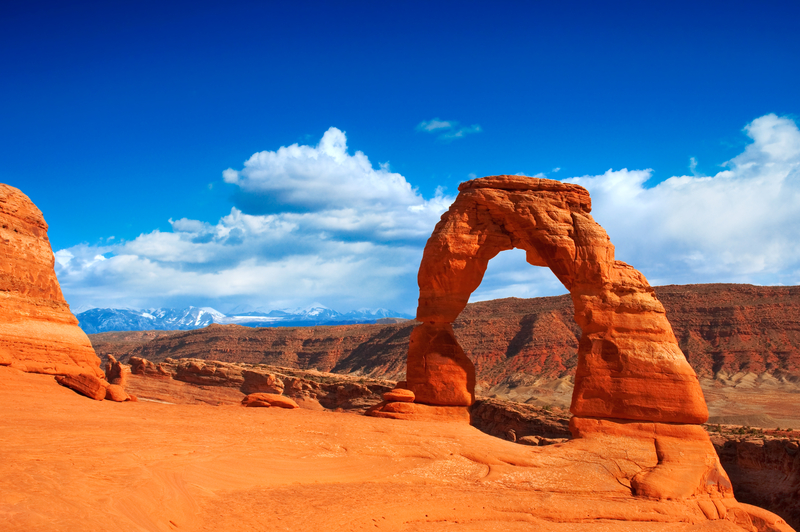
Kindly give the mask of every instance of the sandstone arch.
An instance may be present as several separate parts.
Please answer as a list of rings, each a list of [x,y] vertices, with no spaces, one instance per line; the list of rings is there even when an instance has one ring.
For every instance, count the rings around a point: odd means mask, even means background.
[[[644,276],[633,267],[614,259],[614,247],[604,229],[592,218],[590,193],[578,185],[543,179],[514,176],[492,176],[461,183],[458,197],[441,219],[427,243],[418,275],[420,293],[417,320],[423,323],[413,330],[408,354],[407,387],[415,393],[416,402],[432,405],[469,406],[474,400],[475,370],[454,337],[451,325],[483,278],[489,260],[501,251],[522,248],[530,265],[549,267],[570,292],[575,309],[575,318],[582,331],[571,411],[577,418],[597,418],[697,424],[707,421],[708,413],[698,379],[680,350],[664,310]]]

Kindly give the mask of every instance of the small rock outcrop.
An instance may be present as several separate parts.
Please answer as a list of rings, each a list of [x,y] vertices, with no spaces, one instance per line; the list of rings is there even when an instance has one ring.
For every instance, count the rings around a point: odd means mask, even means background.
[[[91,374],[84,373],[80,374],[56,375],[56,381],[61,385],[71,389],[80,394],[95,400],[101,401],[105,399],[107,394],[107,383]]]
[[[245,396],[255,394],[267,394],[289,397],[303,408],[315,410],[344,410],[361,412],[381,402],[381,395],[392,390],[392,382],[379,380],[262,365],[238,364],[198,359],[168,359],[157,364],[139,357],[130,357],[131,374],[126,391],[142,398],[170,402],[209,402],[213,404],[228,404],[241,401]],[[186,386],[179,390],[174,385],[190,384],[194,392],[185,396]]]
[[[54,257],[47,235],[48,227],[41,212],[25,194],[11,186],[0,184],[0,362],[26,372],[60,375],[77,375],[85,373],[98,378],[104,377],[98,358],[87,336],[78,326],[78,322],[63,297],[54,269]]]
[[[254,393],[246,396],[242,401],[242,405],[249,407],[277,407],[287,409],[292,409],[299,408],[299,405],[291,398],[275,394],[265,393]]]
[[[124,388],[127,382],[128,375],[130,374],[130,367],[120,362],[110,354],[106,363],[106,367],[105,371],[106,375],[106,380],[113,385],[118,385]]]

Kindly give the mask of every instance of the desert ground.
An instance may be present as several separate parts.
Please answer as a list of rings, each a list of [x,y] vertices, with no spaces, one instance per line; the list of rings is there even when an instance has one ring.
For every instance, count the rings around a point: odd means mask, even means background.
[[[617,481],[599,457],[614,453],[578,442],[539,448],[526,447],[491,437],[466,424],[382,419],[338,412],[136,402],[93,401],[56,384],[52,376],[26,373],[0,366],[0,403],[4,405],[0,428],[0,528],[7,531],[108,530],[172,531],[265,530],[472,530],[593,530],[742,530],[729,520],[707,521],[700,509],[682,501],[653,501],[632,498],[630,489]]]

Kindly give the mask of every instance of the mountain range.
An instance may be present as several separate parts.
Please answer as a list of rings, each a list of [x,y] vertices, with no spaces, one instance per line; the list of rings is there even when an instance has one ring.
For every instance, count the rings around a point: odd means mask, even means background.
[[[320,304],[313,304],[307,308],[274,310],[249,310],[225,314],[210,307],[164,308],[137,310],[138,309],[95,308],[76,314],[80,327],[88,334],[118,331],[171,330],[191,330],[203,328],[213,324],[235,324],[250,327],[270,327],[363,324],[376,323],[380,320],[395,318],[412,319],[410,315],[387,309],[360,309],[342,313]]]

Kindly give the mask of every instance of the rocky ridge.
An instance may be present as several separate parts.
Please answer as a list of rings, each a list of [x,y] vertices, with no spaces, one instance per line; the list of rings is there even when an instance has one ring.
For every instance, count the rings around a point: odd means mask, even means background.
[[[800,287],[767,287],[731,284],[675,285],[654,287],[655,293],[665,308],[681,349],[701,379],[714,379],[725,385],[740,385],[742,380],[766,374],[774,376],[778,384],[800,380]],[[192,332],[163,331],[104,333],[89,336],[99,355],[113,354],[118,357],[141,356],[154,361],[186,357],[273,364],[286,367],[311,368],[338,373],[356,372],[366,376],[399,380],[405,377],[404,361],[413,322],[399,324],[275,329],[263,330],[218,325]],[[497,393],[502,397],[515,390],[535,389],[544,404],[559,403],[543,386],[561,380],[567,399],[571,393],[571,380],[577,360],[579,329],[573,318],[572,303],[568,295],[529,299],[510,298],[468,304],[453,325],[455,336],[476,367],[477,381],[484,393]]]

